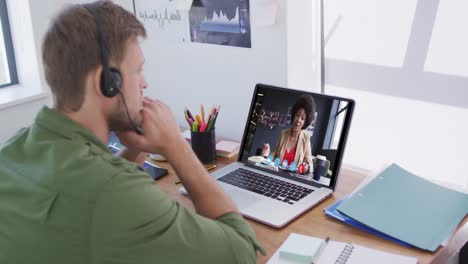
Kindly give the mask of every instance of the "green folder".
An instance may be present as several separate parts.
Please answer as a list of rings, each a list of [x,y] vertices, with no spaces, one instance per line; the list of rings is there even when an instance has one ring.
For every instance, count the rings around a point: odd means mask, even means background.
[[[396,165],[392,164],[360,190],[352,195],[337,207],[338,211],[372,228],[424,250],[435,251],[444,240],[448,238],[468,212],[468,195],[443,187],[413,174]]]

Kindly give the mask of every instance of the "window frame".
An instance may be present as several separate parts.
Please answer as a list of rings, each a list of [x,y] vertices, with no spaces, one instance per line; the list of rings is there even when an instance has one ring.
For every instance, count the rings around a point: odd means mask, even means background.
[[[18,75],[16,66],[16,62],[13,43],[10,26],[9,20],[8,11],[6,0],[0,0],[0,18],[2,29],[7,62],[9,71],[10,83],[0,84],[0,89],[5,87],[12,86],[18,84]]]

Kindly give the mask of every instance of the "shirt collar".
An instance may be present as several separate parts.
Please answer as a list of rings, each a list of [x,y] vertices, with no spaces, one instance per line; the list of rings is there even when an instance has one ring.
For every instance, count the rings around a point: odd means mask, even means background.
[[[81,139],[87,142],[89,142],[97,146],[103,150],[108,150],[106,145],[95,136],[95,134],[88,129],[77,123],[63,114],[57,111],[44,106],[38,114],[36,118],[35,123],[42,127],[47,129],[63,137],[71,140],[76,139]]]

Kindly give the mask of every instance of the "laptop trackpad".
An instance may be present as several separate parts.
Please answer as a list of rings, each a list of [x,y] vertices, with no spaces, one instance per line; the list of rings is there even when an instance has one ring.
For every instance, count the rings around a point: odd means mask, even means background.
[[[249,193],[237,190],[228,190],[227,192],[232,199],[239,208],[239,209],[243,209],[248,207],[252,205],[257,201],[260,200],[260,199],[254,196],[249,194]]]

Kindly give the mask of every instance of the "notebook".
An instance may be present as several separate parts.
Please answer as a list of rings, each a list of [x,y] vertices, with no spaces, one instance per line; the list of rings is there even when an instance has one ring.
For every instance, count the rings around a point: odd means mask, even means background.
[[[468,195],[446,188],[415,175],[394,164],[392,164],[361,189],[342,202],[337,208],[339,212],[371,228],[375,229],[392,237],[422,249],[436,251],[440,244],[450,236],[468,211]]]
[[[237,161],[215,171],[211,175],[232,199],[244,216],[257,221],[277,228],[281,228],[331,195],[335,189],[340,173],[340,168],[354,108],[354,100],[267,85],[257,84],[253,93],[249,113],[245,121],[244,135],[240,147]],[[295,159],[285,159],[284,155],[286,148],[282,146],[291,133],[299,133],[301,140],[297,141]],[[307,164],[313,166],[312,158],[319,155],[327,158],[330,173],[319,173],[325,171],[324,164],[312,169],[305,169]],[[301,120],[299,115],[307,109],[308,120]],[[261,152],[268,143],[270,147],[269,155]],[[231,126],[237,126],[243,123],[238,120],[232,120]],[[266,155],[266,159],[256,159],[255,163],[251,158]],[[332,140],[324,135],[334,135]],[[179,192],[186,193],[182,186]],[[334,119],[342,120],[338,125]]]
[[[417,264],[417,258],[399,255],[377,250],[354,244],[334,241],[330,241],[326,247],[318,260],[318,264],[332,263],[339,264],[357,264],[368,263],[391,264]]]
[[[270,264],[304,264],[308,263],[327,264],[357,264],[368,263],[391,264],[417,264],[417,258],[404,256],[373,249],[358,245],[349,243],[335,241],[331,240],[327,243],[322,239],[310,236],[306,236],[292,233],[267,263]],[[308,247],[310,250],[303,250]],[[294,258],[289,257],[294,255]]]

